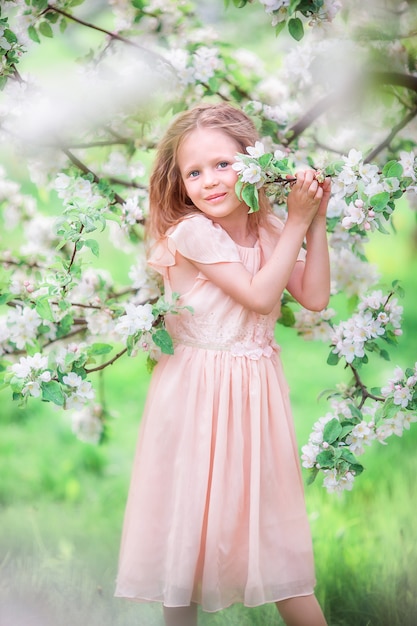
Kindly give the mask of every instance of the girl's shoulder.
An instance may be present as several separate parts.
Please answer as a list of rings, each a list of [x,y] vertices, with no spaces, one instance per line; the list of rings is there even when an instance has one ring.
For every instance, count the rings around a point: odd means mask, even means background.
[[[201,213],[189,213],[183,217],[175,224],[170,227],[165,233],[165,237],[176,237],[183,232],[187,232],[192,231],[196,232],[200,230],[205,231],[209,230],[215,226],[211,220]]]
[[[175,265],[175,256],[177,252],[186,258],[199,263],[240,262],[240,257],[236,245],[226,231],[202,214],[194,213],[186,216],[177,223],[169,228],[165,235],[154,245],[148,262],[156,268],[161,265],[165,266]]]

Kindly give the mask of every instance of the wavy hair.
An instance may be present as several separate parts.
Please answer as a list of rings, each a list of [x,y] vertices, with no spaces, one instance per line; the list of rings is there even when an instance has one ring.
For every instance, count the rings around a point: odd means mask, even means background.
[[[242,153],[246,153],[246,147],[254,144],[260,137],[251,119],[242,111],[227,103],[210,104],[204,103],[179,114],[168,128],[164,136],[158,144],[156,157],[150,178],[150,193],[149,197],[150,211],[147,227],[151,237],[156,239],[164,235],[168,228],[176,224],[187,215],[199,211],[187,196],[178,165],[177,154],[182,141],[191,133],[198,128],[207,128],[221,130],[236,142]],[[272,210],[264,191],[259,189],[259,211],[249,214],[249,225],[255,232],[260,224],[268,226],[267,216]]]

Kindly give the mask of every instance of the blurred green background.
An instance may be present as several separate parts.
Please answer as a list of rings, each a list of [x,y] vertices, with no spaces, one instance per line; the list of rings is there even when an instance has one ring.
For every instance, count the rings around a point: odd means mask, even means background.
[[[114,417],[108,424],[109,437],[100,447],[82,443],[73,436],[68,415],[50,405],[32,401],[26,410],[18,409],[5,390],[1,393],[0,440],[0,626],[150,626],[162,624],[160,606],[135,604],[112,598],[123,514],[139,423],[149,379],[143,355],[135,358],[121,360],[104,373],[107,403]],[[317,593],[331,626],[411,626],[417,624],[417,523],[416,519],[417,423],[400,438],[390,437],[387,447],[376,443],[362,458],[367,470],[357,479],[353,491],[338,496],[326,494],[319,481],[306,488],[306,500],[314,538],[318,584]],[[415,215],[403,200],[395,214],[396,235],[374,235],[366,251],[371,262],[378,264],[387,285],[399,278],[406,292],[404,300],[404,334],[397,349],[391,351],[392,361],[375,360],[364,374],[365,382],[376,385],[385,382],[395,365],[412,366],[417,359],[417,224]],[[323,390],[348,379],[341,365],[334,367],[326,365],[328,345],[302,341],[293,330],[278,326],[277,335],[291,392],[295,424],[300,447],[306,443],[314,421],[329,410],[325,397],[318,399]],[[27,61],[26,70],[48,69],[52,58],[63,67],[93,44],[97,35],[73,30],[63,41],[46,41]],[[216,614],[201,614],[201,625],[270,626],[282,624],[273,605],[248,610],[236,606]],[[265,38],[254,39],[248,23],[249,13],[235,13],[222,16],[222,26],[232,39],[239,34],[245,45],[267,56]],[[7,167],[21,178],[25,172],[9,154]],[[265,15],[254,8],[251,19],[259,22]],[[109,23],[110,15],[98,13],[101,21]],[[37,193],[28,182],[25,191]],[[47,209],[49,200],[42,199]]]

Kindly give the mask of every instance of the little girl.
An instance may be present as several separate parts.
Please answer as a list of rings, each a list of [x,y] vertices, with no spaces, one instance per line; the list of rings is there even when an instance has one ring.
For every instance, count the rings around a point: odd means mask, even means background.
[[[273,331],[280,312],[280,299],[285,288],[305,307],[318,312],[326,306],[329,298],[329,264],[325,225],[330,183],[318,184],[313,169],[298,173],[288,197],[288,217],[285,225],[275,217],[261,188],[259,212],[248,214],[248,207],[235,195],[236,172],[232,167],[236,155],[258,139],[253,123],[243,112],[228,104],[201,105],[178,116],[160,143],[150,183],[150,232],[156,241],[148,263],[163,275],[166,300],[175,292],[180,294],[181,313],[165,318],[175,346],[175,354],[162,356],[153,373],[142,424],[125,517],[116,595],[130,599],[163,602],[166,626],[196,626],[198,604],[206,611],[217,611],[237,602],[252,606],[275,602],[286,624],[294,626],[324,626],[326,622],[314,595],[315,578],[310,532],[304,504],[303,488],[287,388]]]

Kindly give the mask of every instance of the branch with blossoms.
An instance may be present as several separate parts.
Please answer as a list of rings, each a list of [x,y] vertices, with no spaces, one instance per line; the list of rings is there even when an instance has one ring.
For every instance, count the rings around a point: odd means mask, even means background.
[[[65,329],[65,337],[59,336],[63,329],[62,324],[50,322],[47,326],[35,309],[28,306],[17,306],[6,320],[2,320],[4,324],[0,331],[8,330],[10,334],[8,344],[3,343],[4,355],[2,359],[2,383],[11,389],[14,398],[23,407],[30,397],[50,402],[64,409],[79,411],[84,410],[87,403],[91,404],[95,397],[95,391],[88,376],[113,364],[126,353],[133,357],[139,349],[147,353],[149,368],[153,367],[162,353],[173,354],[173,345],[172,340],[165,327],[165,314],[177,314],[179,309],[176,303],[178,296],[174,294],[172,303],[167,303],[162,297],[152,304],[135,305],[127,302],[124,307],[125,313],[120,315],[112,314],[108,307],[106,313],[113,326],[112,334],[114,342],[122,342],[126,346],[111,358],[97,365],[97,360],[107,357],[114,349],[114,345],[100,342],[88,343],[81,342],[61,344],[57,347],[50,347],[56,339],[70,338],[72,332]],[[8,347],[14,354],[23,341],[29,356],[23,356],[14,364],[8,364]],[[97,406],[94,406],[96,430],[95,434],[103,433],[103,422],[106,417],[102,411],[98,417]],[[42,345],[40,338],[47,335],[54,337]],[[68,328],[72,327],[67,317],[65,323]]]
[[[327,226],[328,232],[333,232],[341,222],[343,228],[364,237],[367,231],[377,230],[384,233],[394,211],[396,202],[407,190],[416,190],[417,166],[417,159],[414,153],[402,152],[400,161],[394,160],[388,161],[381,171],[376,164],[365,162],[362,153],[352,148],[347,156],[316,169],[316,178],[321,182],[327,177],[331,177],[333,198],[338,202],[339,210],[337,217],[329,218]],[[259,211],[258,190],[263,187],[266,193],[277,204],[285,204],[288,188],[294,180],[294,164],[284,151],[276,150],[273,154],[265,151],[263,143],[259,141],[254,145],[246,148],[247,154],[236,154],[236,161],[232,166],[237,172],[236,194],[249,206],[249,212]]]
[[[325,339],[330,336],[332,348],[327,361],[328,365],[337,365],[342,358],[353,374],[353,382],[336,394],[341,396],[341,401],[332,401],[334,410],[316,423],[307,445],[302,448],[303,466],[310,469],[309,483],[313,482],[320,470],[324,473],[323,485],[331,492],[352,488],[354,477],[363,472],[363,466],[356,457],[364,452],[364,445],[376,440],[383,441],[392,433],[401,434],[404,428],[409,428],[411,422],[417,421],[417,364],[406,372],[401,381],[397,369],[394,381],[382,390],[369,390],[359,376],[359,369],[369,361],[367,353],[374,353],[387,360],[390,358],[386,346],[395,346],[401,333],[401,318],[402,310],[393,294],[403,295],[399,282],[395,281],[389,294],[385,295],[380,291],[374,291],[359,302],[356,314],[333,327],[332,320],[335,312],[329,309],[320,313],[305,312],[303,320],[295,314],[295,328],[308,339],[319,336]],[[413,154],[402,153],[400,161],[390,160],[380,171],[376,165],[365,163],[360,152],[352,149],[344,159],[328,165],[317,173],[320,178],[331,175],[333,180],[334,199],[340,203],[339,216],[328,219],[328,232],[333,233],[339,226],[363,239],[371,229],[387,233],[385,226],[389,223],[397,201],[408,188],[414,188],[417,174],[417,160]],[[258,189],[264,187],[267,195],[273,196],[277,205],[285,202],[289,177],[293,172],[293,167],[282,151],[267,154],[262,143],[258,142],[253,146],[247,146],[247,154],[238,154],[233,168],[239,173],[235,191],[250,207],[249,213],[258,210]],[[365,406],[366,401],[372,401],[371,407]],[[377,403],[383,403],[380,409],[376,409]]]
[[[277,35],[287,26],[289,34],[297,41],[301,40],[304,36],[304,26],[306,22],[311,26],[319,25],[327,22],[331,22],[342,7],[342,3],[337,0],[332,0],[329,2],[311,2],[311,0],[297,0],[293,1],[285,0],[258,0],[265,7],[265,11],[271,18],[271,23],[274,28]],[[236,7],[241,8],[254,0],[232,0]],[[227,7],[230,3],[230,0],[225,0]]]
[[[417,421],[417,363],[404,371],[400,368],[396,368],[393,376],[385,387],[368,390],[359,374],[360,367],[368,363],[367,352],[376,354],[389,361],[389,353],[380,344],[395,345],[401,332],[401,322],[402,308],[393,296],[395,292],[401,293],[398,283],[393,283],[393,290],[387,296],[378,290],[362,298],[354,315],[331,329],[332,348],[327,363],[336,366],[341,358],[354,375],[351,384],[339,387],[331,397],[332,410],[314,424],[308,443],[302,447],[302,465],[310,471],[309,482],[313,482],[320,471],[324,474],[323,485],[329,492],[338,492],[352,489],[355,477],[361,474],[364,468],[357,457],[365,453],[365,447],[375,442],[386,443],[386,439],[393,434],[401,436],[404,429],[409,429],[411,423]]]

